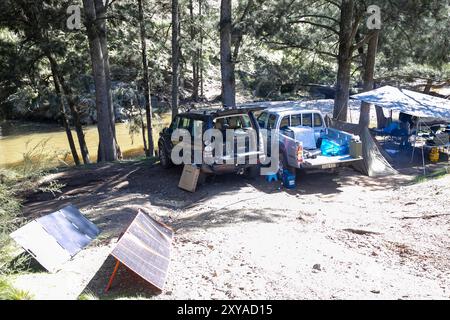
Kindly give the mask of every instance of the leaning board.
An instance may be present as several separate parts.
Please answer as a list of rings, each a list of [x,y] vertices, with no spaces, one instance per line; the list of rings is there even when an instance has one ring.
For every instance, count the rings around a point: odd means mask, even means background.
[[[173,235],[173,231],[163,226],[159,223],[141,212],[140,211],[136,217],[118,242],[111,255],[131,270],[148,282],[152,284],[159,289],[162,290],[164,286],[170,261],[170,252]]]
[[[61,266],[65,262],[74,256],[91,242],[100,233],[98,228],[91,222],[84,217],[78,209],[73,206],[68,206],[60,210],[35,220],[12,233],[11,237],[27,251],[45,268],[51,272],[56,272]]]

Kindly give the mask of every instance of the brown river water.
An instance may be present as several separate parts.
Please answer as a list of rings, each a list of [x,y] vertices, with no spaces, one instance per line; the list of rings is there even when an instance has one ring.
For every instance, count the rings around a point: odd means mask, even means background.
[[[55,156],[55,161],[64,164],[73,165],[72,157],[70,151],[66,134],[63,128],[56,124],[15,121],[5,121],[0,123],[0,167],[10,167],[21,164],[24,160],[24,155],[28,153],[34,149],[33,155],[44,153]],[[116,132],[119,145],[125,158],[129,158],[144,155],[142,134],[138,133],[130,135],[129,128],[126,123],[118,123],[116,126]],[[96,159],[96,154],[98,146],[98,133],[96,125],[84,127],[85,136],[91,159],[94,163]],[[154,128],[154,139],[156,144],[159,135],[159,131],[169,122],[169,118],[164,117],[160,124]],[[76,144],[77,144],[76,133],[72,130]],[[79,151],[79,156],[81,160],[81,154]]]

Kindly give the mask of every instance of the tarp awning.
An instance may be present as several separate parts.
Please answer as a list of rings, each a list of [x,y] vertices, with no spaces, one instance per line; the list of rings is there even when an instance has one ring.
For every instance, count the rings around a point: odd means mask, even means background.
[[[432,96],[425,94],[389,86],[385,86],[371,91],[351,96],[351,98],[357,100],[380,106],[387,109],[402,112],[414,116],[422,118],[450,119],[450,100]]]

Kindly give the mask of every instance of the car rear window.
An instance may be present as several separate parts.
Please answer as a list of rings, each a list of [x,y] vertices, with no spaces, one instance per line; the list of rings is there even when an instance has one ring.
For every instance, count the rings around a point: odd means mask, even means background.
[[[318,114],[314,114],[314,127],[321,127],[323,126],[323,122],[322,117]]]
[[[312,114],[302,114],[302,125],[304,126],[313,127]]]
[[[301,114],[296,114],[298,115],[292,115],[291,118],[291,126],[294,127],[301,126]]]
[[[252,128],[251,121],[249,116],[245,114],[241,114],[243,115],[236,115],[225,117],[218,118],[214,119],[214,128],[219,130],[232,129],[234,130],[239,129],[245,129]]]

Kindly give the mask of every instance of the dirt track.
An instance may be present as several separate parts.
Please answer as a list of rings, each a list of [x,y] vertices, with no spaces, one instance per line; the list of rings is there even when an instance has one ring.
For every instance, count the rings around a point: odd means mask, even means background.
[[[39,299],[75,299],[82,293],[91,293],[101,298],[204,299],[217,298],[268,299],[401,299],[450,298],[450,177],[417,185],[411,185],[411,176],[401,175],[379,179],[364,177],[350,169],[340,169],[337,174],[319,173],[298,176],[298,188],[290,192],[280,188],[279,183],[268,183],[262,178],[252,181],[232,175],[219,177],[203,186],[194,195],[176,188],[181,171],[178,167],[168,172],[159,167],[137,162],[68,170],[52,176],[68,186],[56,198],[43,194],[32,195],[25,206],[25,214],[30,217],[49,213],[69,203],[78,206],[102,231],[100,237],[55,274],[49,274],[37,267],[32,272],[16,277],[15,286],[29,291]],[[158,295],[149,285],[122,268],[111,290],[106,296],[103,291],[114,265],[113,259],[108,255],[119,235],[133,219],[139,208],[174,228],[176,232],[168,278],[164,291]]]

